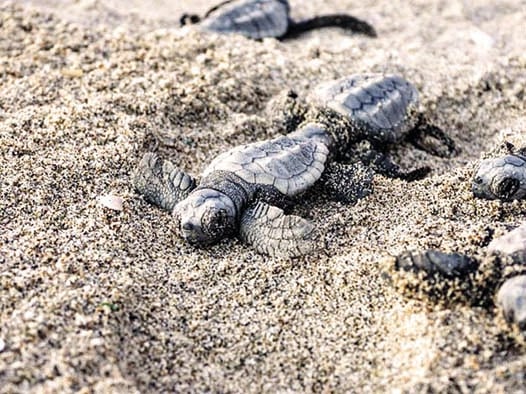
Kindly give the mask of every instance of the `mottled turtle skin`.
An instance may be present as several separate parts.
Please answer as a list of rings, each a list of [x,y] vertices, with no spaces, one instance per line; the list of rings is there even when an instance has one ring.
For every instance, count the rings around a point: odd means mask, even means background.
[[[146,154],[133,176],[134,187],[149,201],[172,212],[179,225],[181,234],[187,241],[199,245],[206,245],[237,233],[241,239],[252,245],[260,252],[271,255],[296,256],[308,253],[316,247],[316,232],[312,224],[297,216],[285,215],[282,209],[290,205],[291,199],[304,192],[319,181],[323,181],[325,190],[344,202],[352,202],[370,193],[373,171],[359,162],[346,164],[332,162],[350,150],[356,151],[355,142],[361,139],[377,140],[384,143],[397,141],[414,126],[414,119],[410,114],[416,101],[416,91],[408,82],[397,76],[353,76],[329,85],[321,85],[314,93],[325,109],[324,114],[304,121],[298,129],[284,136],[236,147],[216,157],[203,171],[200,182],[150,152]],[[366,152],[370,162],[392,176],[407,177],[385,157]]]
[[[490,159],[482,160],[475,172],[472,185],[472,190],[475,197],[489,199],[498,199],[507,201],[526,198],[526,156],[519,154],[510,154],[505,156]]]
[[[292,37],[313,29],[325,27],[339,27],[371,36],[377,36],[374,28],[365,22],[348,15],[338,14],[322,16],[299,22],[294,22],[290,17],[290,7],[287,0],[230,0],[225,1],[210,9],[205,15],[202,22],[200,16],[185,14],[181,17],[181,25],[200,22],[200,26],[205,30],[223,34],[239,34],[252,39],[260,39],[271,37],[283,39]]]

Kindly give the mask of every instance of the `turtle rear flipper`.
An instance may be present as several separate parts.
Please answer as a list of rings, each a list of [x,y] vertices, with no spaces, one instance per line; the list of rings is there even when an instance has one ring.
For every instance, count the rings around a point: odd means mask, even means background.
[[[443,130],[438,127],[428,123],[421,119],[413,130],[411,130],[408,136],[408,141],[417,148],[435,156],[446,158],[451,157],[457,154],[458,150],[452,138],[447,135]]]
[[[163,161],[156,153],[148,152],[143,157],[132,176],[132,181],[135,188],[149,202],[161,208],[171,212],[176,204],[187,197],[190,192],[196,187],[196,180],[175,166],[169,161]]]
[[[240,238],[245,242],[253,246],[259,252],[275,257],[296,257],[310,253],[317,248],[317,244],[318,234],[313,224],[306,220],[298,216],[292,215],[285,215],[282,209],[276,207],[262,202],[258,202],[253,206],[245,210],[241,219],[240,228]]]
[[[365,197],[371,193],[373,189],[372,183],[373,181],[374,171],[360,162],[348,164],[334,162],[329,165],[324,172],[319,182],[322,190],[335,200],[347,203],[355,203],[360,199]]]
[[[372,25],[351,15],[343,14],[332,14],[328,15],[325,15],[314,17],[313,18],[297,22],[290,21],[289,26],[286,34],[280,38],[285,39],[294,38],[308,31],[329,27],[337,27],[355,32],[364,34],[371,37],[377,37],[377,33]]]
[[[387,177],[401,179],[410,182],[422,179],[428,175],[431,171],[430,167],[424,166],[411,171],[404,171],[395,163],[391,159],[387,154],[371,149],[370,151],[362,155],[361,159],[365,164],[370,166],[376,172]]]

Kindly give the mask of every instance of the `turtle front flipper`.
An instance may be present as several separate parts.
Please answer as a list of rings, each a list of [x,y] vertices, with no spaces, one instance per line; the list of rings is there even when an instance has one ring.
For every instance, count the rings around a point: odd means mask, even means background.
[[[132,181],[135,188],[149,202],[161,208],[171,212],[176,204],[187,197],[190,192],[195,188],[196,182],[192,177],[175,166],[168,160],[163,161],[156,153],[148,152],[143,157],[132,176]]]
[[[285,215],[282,209],[276,207],[262,202],[259,202],[245,210],[242,216],[240,226],[240,238],[245,242],[251,245],[259,252],[275,257],[296,257],[310,253],[317,248],[317,244],[318,234],[313,224],[303,218],[293,215]]]
[[[452,138],[447,135],[443,130],[438,127],[428,123],[421,118],[418,122],[414,129],[409,132],[408,141],[417,148],[435,156],[446,158],[451,157],[457,154],[458,150]]]

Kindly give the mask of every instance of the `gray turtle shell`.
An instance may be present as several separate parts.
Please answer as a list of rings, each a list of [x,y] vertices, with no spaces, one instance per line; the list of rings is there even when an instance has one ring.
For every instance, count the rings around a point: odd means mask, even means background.
[[[224,171],[231,172],[250,184],[268,186],[273,186],[281,193],[288,196],[294,196],[306,190],[318,180],[323,172],[329,151],[327,147],[322,141],[312,138],[292,138],[287,135],[273,139],[236,147],[216,157],[203,172],[203,178],[216,171]]]
[[[237,33],[253,39],[261,39],[267,37],[282,37],[287,31],[289,23],[289,6],[287,0],[257,0],[245,1],[236,1],[224,11],[211,16],[202,22],[203,29],[220,33]]]
[[[414,86],[400,76],[380,74],[364,74],[360,75],[353,75],[340,79],[322,83],[316,86],[308,98],[309,102],[320,108],[329,108],[353,123],[362,130],[370,139],[389,143],[395,143],[401,140],[407,132],[415,126],[416,120],[415,114],[418,103],[418,93]]]

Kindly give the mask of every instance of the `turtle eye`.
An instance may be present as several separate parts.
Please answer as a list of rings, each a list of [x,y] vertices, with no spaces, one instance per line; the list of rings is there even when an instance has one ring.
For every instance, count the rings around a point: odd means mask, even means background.
[[[479,176],[477,176],[476,178],[475,176],[474,182],[475,184],[479,184],[479,185],[483,183],[483,178]]]
[[[507,177],[499,181],[496,186],[495,190],[495,194],[501,198],[507,200],[511,199],[518,190],[520,186],[520,182],[518,179]]]
[[[182,229],[185,230],[190,231],[194,230],[194,226],[193,224],[189,222],[185,222],[184,224],[183,222]]]

